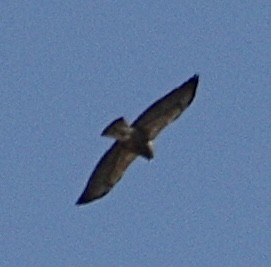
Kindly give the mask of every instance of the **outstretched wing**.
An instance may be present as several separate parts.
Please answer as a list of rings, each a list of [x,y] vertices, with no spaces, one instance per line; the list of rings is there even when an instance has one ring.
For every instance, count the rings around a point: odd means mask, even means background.
[[[129,151],[122,146],[120,142],[116,141],[111,147],[104,155],[98,163],[89,180],[84,191],[78,200],[76,205],[85,204],[94,200],[102,197],[108,193],[117,182],[118,182],[129,165],[138,155]]]
[[[194,99],[199,78],[198,75],[194,75],[193,77],[177,88],[172,91],[168,94],[154,103],[146,110],[133,122],[132,126],[140,129],[144,131],[147,136],[149,140],[153,140],[159,133],[160,131],[170,123],[179,117],[182,113],[191,103]]]

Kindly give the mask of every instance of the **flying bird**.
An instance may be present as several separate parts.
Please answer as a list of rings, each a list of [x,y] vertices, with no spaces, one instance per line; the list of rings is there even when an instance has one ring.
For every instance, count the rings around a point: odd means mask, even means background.
[[[135,160],[137,156],[141,156],[149,160],[154,157],[152,142],[164,127],[178,118],[182,113],[192,102],[195,96],[199,79],[199,75],[195,75],[184,83],[154,103],[141,114],[130,126],[123,117],[119,118],[114,121],[104,129],[101,135],[113,138],[116,140],[109,150],[102,157],[91,175],[87,184],[82,194],[76,202],[77,205],[86,204],[102,197],[108,193],[121,178],[124,172],[131,163]]]

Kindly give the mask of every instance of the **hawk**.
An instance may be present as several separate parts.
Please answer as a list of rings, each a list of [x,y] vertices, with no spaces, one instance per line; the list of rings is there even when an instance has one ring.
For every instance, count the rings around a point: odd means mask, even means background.
[[[102,197],[108,193],[121,178],[124,172],[131,163],[140,155],[150,161],[154,156],[152,142],[164,127],[178,118],[182,113],[192,102],[195,96],[199,79],[199,75],[195,75],[184,83],[154,103],[141,114],[130,126],[123,117],[117,119],[104,129],[101,135],[104,136],[114,138],[116,141],[100,160],[90,177],[88,182],[82,194],[76,202],[77,205],[86,204]]]

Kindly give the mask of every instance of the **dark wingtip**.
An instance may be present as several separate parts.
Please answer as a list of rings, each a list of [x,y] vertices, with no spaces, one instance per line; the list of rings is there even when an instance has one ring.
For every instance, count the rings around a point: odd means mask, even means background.
[[[189,84],[192,85],[195,90],[196,90],[197,86],[198,86],[199,78],[199,74],[195,73],[197,74],[195,74],[190,78],[183,84],[180,86],[185,86]]]
[[[75,204],[77,206],[81,205],[85,205],[89,203],[97,200],[101,198],[107,194],[110,190],[111,189],[108,189],[104,191],[97,195],[93,195],[91,196],[87,194],[83,193],[79,198]]]
[[[81,198],[80,198],[76,201],[75,205],[79,206],[80,205],[85,204],[84,200],[83,202]]]
[[[198,84],[199,78],[199,74],[195,73],[197,74],[193,74],[195,75],[193,76],[189,79],[189,81],[193,81],[197,84]]]
[[[193,74],[195,75],[191,77],[185,84],[189,84],[192,85],[192,88],[190,87],[193,91],[190,101],[187,104],[188,107],[193,101],[195,97],[198,84],[199,80],[199,75],[197,74]]]
[[[195,88],[195,92],[198,85],[199,79],[199,75],[198,74],[194,74],[194,76],[193,76],[187,81],[188,85],[189,83],[193,84],[193,87]]]
[[[78,202],[75,203],[76,206],[80,206],[88,204],[90,201],[81,201],[80,199],[76,201]]]
[[[88,203],[92,200],[86,199],[86,198],[83,193],[76,202],[75,205],[80,206],[78,205],[83,205]]]

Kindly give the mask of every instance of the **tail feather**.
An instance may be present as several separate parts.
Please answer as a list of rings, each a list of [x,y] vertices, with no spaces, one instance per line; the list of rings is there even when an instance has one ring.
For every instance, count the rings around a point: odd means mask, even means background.
[[[121,141],[124,141],[128,139],[133,130],[128,124],[122,116],[121,118],[119,118],[114,121],[104,129],[101,135],[104,136],[110,137]]]

